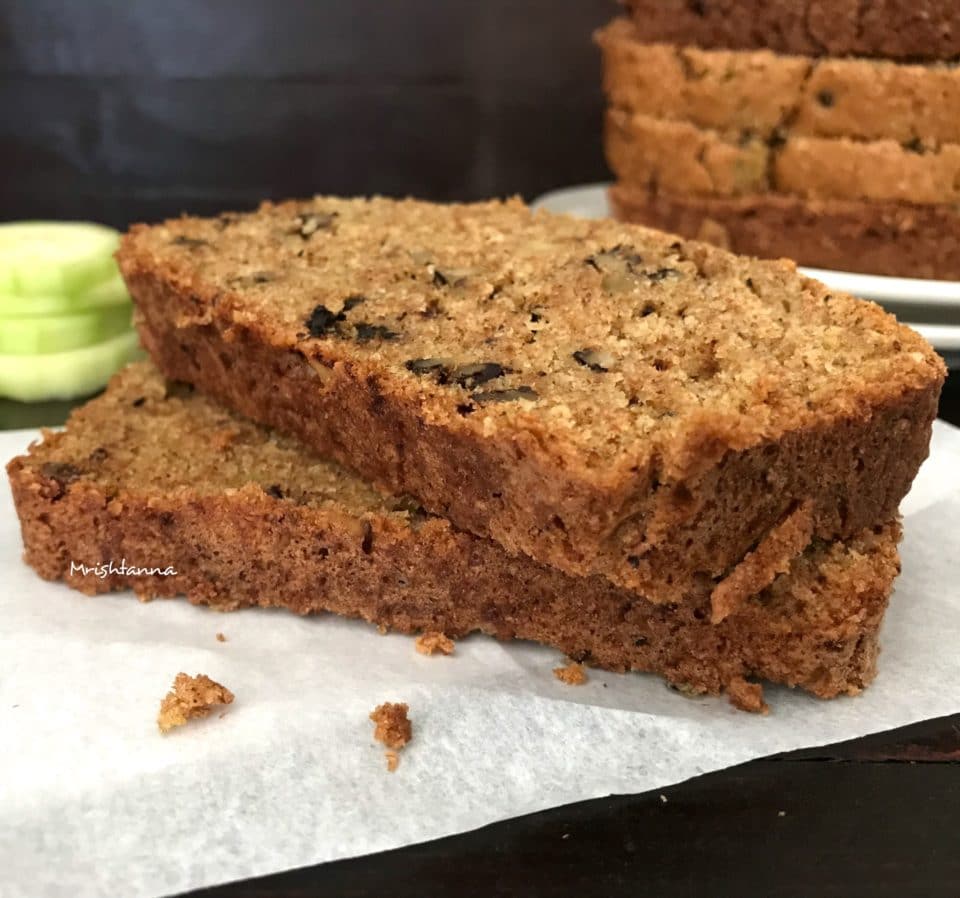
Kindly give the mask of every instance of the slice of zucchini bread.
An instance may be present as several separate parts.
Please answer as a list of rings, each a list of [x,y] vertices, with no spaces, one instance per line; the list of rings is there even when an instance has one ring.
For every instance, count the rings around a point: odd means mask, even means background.
[[[409,494],[459,527],[578,576],[597,572],[662,604],[680,601],[704,578],[724,577],[769,539],[800,552],[801,541],[776,538],[788,517],[809,539],[842,539],[893,517],[927,450],[945,366],[923,339],[880,309],[799,276],[792,264],[751,260],[634,225],[533,213],[518,201],[442,206],[413,200],[319,198],[263,206],[256,213],[135,227],[124,239],[117,258],[134,299],[142,342],[165,375],[194,384],[240,412],[298,438],[393,494]]]
[[[711,594],[718,584],[704,578],[682,604],[655,604],[598,576],[578,578],[507,552],[496,543],[458,531],[445,520],[427,515],[411,500],[385,497],[334,463],[322,460],[291,440],[229,412],[186,385],[165,381],[151,365],[141,362],[116,375],[106,393],[73,414],[64,432],[50,433],[7,466],[29,563],[47,579],[60,579],[88,594],[131,587],[143,598],[178,595],[225,610],[254,605],[284,607],[300,613],[327,611],[361,618],[402,632],[439,631],[456,638],[478,629],[502,639],[531,639],[554,646],[576,659],[613,670],[653,671],[692,692],[742,691],[744,679],[756,677],[800,687],[822,697],[858,692],[874,676],[879,626],[898,567],[896,522],[868,528],[845,542],[816,542],[785,566],[784,573],[717,623],[712,622]]]

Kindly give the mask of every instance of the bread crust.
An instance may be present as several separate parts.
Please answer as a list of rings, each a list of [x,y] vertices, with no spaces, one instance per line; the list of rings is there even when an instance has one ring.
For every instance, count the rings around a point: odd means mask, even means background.
[[[644,41],[693,44],[708,48],[755,49],[767,48],[782,53],[840,56],[850,55],[904,59],[952,59],[960,55],[960,7],[951,0],[879,0],[866,4],[858,0],[625,0]]]
[[[828,269],[857,271],[892,276],[960,280],[960,217],[954,205],[915,205],[893,202],[834,200],[809,200],[788,195],[762,194],[734,197],[693,196],[664,191],[655,192],[619,183],[609,190],[613,213],[622,219],[674,232],[689,238],[707,240],[734,252],[776,259],[788,255],[803,265]]]

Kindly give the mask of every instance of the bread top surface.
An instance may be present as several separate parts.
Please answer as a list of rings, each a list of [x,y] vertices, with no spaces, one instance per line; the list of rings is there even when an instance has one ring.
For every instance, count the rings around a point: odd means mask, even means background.
[[[179,496],[185,501],[247,489],[251,496],[288,499],[296,503],[355,517],[384,514],[399,521],[423,516],[414,502],[386,497],[333,462],[323,460],[302,447],[298,441],[279,435],[223,408],[185,384],[168,381],[148,362],[134,363],[115,375],[105,393],[73,412],[64,431],[44,433],[44,442],[32,446],[25,464],[39,468],[40,474],[68,486],[80,480],[94,485],[110,498],[126,494]]]
[[[156,226],[137,226],[124,238],[117,258],[138,302],[142,278],[161,282],[179,306],[168,311],[174,323],[243,327],[268,344],[299,353],[316,366],[349,365],[355,377],[375,377],[382,394],[414,404],[426,423],[509,439],[525,432],[563,468],[598,479],[620,480],[653,458],[689,457],[691,447],[707,441],[741,449],[806,425],[866,414],[871,406],[943,379],[944,365],[924,340],[881,309],[797,275],[793,263],[756,261],[635,225],[533,212],[518,201],[441,205],[412,200],[319,198],[264,205],[255,213],[172,220]]]

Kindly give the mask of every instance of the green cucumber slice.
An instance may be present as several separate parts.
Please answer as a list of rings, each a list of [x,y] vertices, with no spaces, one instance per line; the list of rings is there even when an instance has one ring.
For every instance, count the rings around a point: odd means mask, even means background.
[[[23,295],[72,295],[112,276],[117,270],[113,257],[120,238],[117,231],[102,225],[83,222],[55,222],[33,221],[0,224],[0,291]]]
[[[136,331],[128,331],[98,344],[68,351],[32,357],[0,355],[0,395],[19,401],[37,401],[51,399],[71,399],[90,395],[103,387],[112,375],[124,365],[142,356]]]
[[[23,296],[12,293],[0,293],[0,319],[34,317],[44,315],[63,315],[93,309],[130,304],[130,296],[120,275],[117,272],[114,276],[83,291],[74,297],[64,296]]]
[[[132,308],[120,306],[106,309],[86,311],[67,315],[0,320],[0,354],[26,356],[66,351],[97,343],[130,329],[132,324]]]

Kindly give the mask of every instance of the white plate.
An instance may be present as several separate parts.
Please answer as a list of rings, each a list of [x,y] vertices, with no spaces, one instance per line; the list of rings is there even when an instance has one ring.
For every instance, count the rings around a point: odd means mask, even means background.
[[[846,292],[890,306],[916,330],[940,350],[960,351],[960,282],[891,277],[811,268],[800,268],[803,273],[822,282],[831,288]],[[539,197],[531,204],[535,208],[543,208],[556,213],[564,213],[586,218],[606,217],[610,215],[605,182],[554,190]],[[937,312],[937,317],[957,322],[933,324],[909,321],[911,307],[920,312],[921,307]]]

